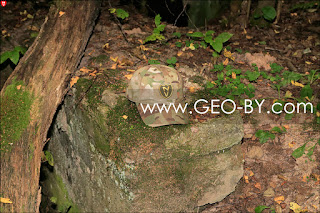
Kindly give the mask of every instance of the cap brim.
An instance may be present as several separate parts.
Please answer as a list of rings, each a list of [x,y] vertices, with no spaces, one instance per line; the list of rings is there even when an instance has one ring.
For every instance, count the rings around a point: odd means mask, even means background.
[[[146,125],[153,127],[175,124],[187,124],[188,122],[188,116],[185,110],[185,113],[183,113],[180,108],[176,113],[175,109],[179,109],[178,108],[179,103],[175,103],[170,106],[170,104],[165,104],[165,108],[166,106],[168,110],[168,113],[165,109],[160,112],[159,107],[161,110],[162,104],[154,104],[149,104],[149,108],[148,109],[148,104],[136,103],[139,112],[142,119]],[[151,112],[150,108],[154,110]],[[183,103],[181,106],[184,107]]]

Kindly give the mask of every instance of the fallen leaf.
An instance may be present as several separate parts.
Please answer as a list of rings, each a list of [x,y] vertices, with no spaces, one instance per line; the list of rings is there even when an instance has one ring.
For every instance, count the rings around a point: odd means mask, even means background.
[[[77,82],[79,78],[80,77],[76,76],[72,78],[71,77],[70,85],[70,89],[76,82],[77,84]]]
[[[193,43],[191,43],[189,47],[191,50],[195,50],[195,47]]]
[[[131,72],[135,72],[135,70],[131,69],[127,69],[127,71]]]
[[[232,72],[232,79],[236,79],[236,73]]]
[[[304,62],[309,65],[314,63],[307,61]]]
[[[261,192],[261,184],[259,182],[254,185],[255,187],[256,188],[260,190]]]
[[[318,117],[320,117],[320,112],[317,112],[316,115]]]
[[[140,38],[138,41],[142,44],[143,44],[143,42]]]
[[[284,196],[277,196],[279,197],[275,197],[274,200],[276,202],[279,204],[283,201],[284,201]]]
[[[103,45],[103,48],[108,49],[109,47],[109,43],[107,43]]]
[[[117,62],[118,58],[119,57],[112,58],[114,57],[110,57],[111,60],[115,62]]]
[[[288,129],[291,127],[289,125],[283,125],[283,128],[284,126],[287,130]]]
[[[177,56],[180,57],[183,53],[183,51],[178,51]]]
[[[150,48],[146,48],[144,45],[140,45],[140,49],[144,51],[150,50],[148,49]]]
[[[253,176],[254,176],[254,174],[250,169],[250,174],[248,175]]]
[[[227,58],[223,61],[223,65],[226,65],[224,66],[228,65],[229,59]]]
[[[19,90],[21,89],[21,85],[19,85],[16,87],[18,91]]]
[[[131,79],[133,74],[127,74],[129,75],[124,75],[129,81]]]
[[[303,88],[304,86],[304,85],[298,82],[294,82],[296,81],[291,80],[291,84],[295,86],[298,86]]]
[[[246,38],[249,40],[253,38],[252,36],[246,35]]]
[[[32,19],[34,18],[33,15],[29,14],[28,13],[27,18]]]
[[[124,115],[122,116],[125,120],[129,117],[127,115]]]
[[[292,97],[292,93],[290,91],[286,91],[285,97],[287,98],[291,98]]]
[[[247,34],[247,32],[245,28],[243,31],[244,34]]]
[[[307,181],[307,175],[303,175],[302,180],[302,181],[306,183]]]
[[[300,207],[297,203],[293,202],[290,202],[290,209],[294,211],[294,213],[298,213],[302,212],[301,205]]]
[[[239,44],[239,42],[234,42],[233,45],[238,46]]]
[[[66,12],[60,11],[59,13],[59,17],[63,16],[65,13]]]
[[[116,63],[112,65],[111,68],[112,69],[116,69],[117,68],[117,64]]]
[[[80,71],[86,73],[88,73],[92,71],[92,70],[85,67],[80,68]]]
[[[195,92],[195,87],[190,87],[189,90],[192,94],[193,93]]]
[[[0,202],[3,203],[11,204],[13,202],[8,198],[4,198],[0,197]]]
[[[273,31],[277,34],[281,33],[279,31],[275,30]]]
[[[249,181],[248,178],[249,180],[248,176],[244,175],[245,183],[249,183]]]
[[[295,147],[295,143],[296,144],[293,140],[292,142],[289,142],[288,144],[290,148],[291,148]]]

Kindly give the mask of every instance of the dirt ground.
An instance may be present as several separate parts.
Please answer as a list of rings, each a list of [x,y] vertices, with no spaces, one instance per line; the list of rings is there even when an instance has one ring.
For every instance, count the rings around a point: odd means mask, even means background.
[[[320,68],[320,40],[319,31],[320,16],[319,10],[314,12],[305,10],[289,11],[295,1],[284,5],[279,23],[267,28],[252,26],[245,30],[239,25],[225,27],[217,22],[207,27],[198,29],[179,28],[167,23],[164,33],[165,41],[143,44],[143,40],[155,29],[154,18],[144,16],[132,6],[128,5],[120,6],[115,3],[111,6],[128,11],[129,17],[124,20],[117,21],[109,11],[109,4],[104,4],[100,16],[79,68],[87,67],[76,72],[76,76],[92,78],[105,70],[118,70],[118,77],[125,82],[129,80],[133,71],[149,64],[150,60],[156,60],[163,64],[168,64],[167,59],[176,56],[177,62],[173,64],[178,70],[187,69],[191,72],[189,76],[185,72],[181,71],[184,77],[201,76],[208,81],[213,81],[217,79],[217,74],[211,71],[216,64],[230,65],[237,69],[241,69],[243,73],[248,70],[254,70],[251,64],[256,63],[260,71],[270,72],[268,63],[274,62],[291,71],[305,75]],[[287,120],[284,113],[279,115],[255,112],[251,114],[246,114],[242,111],[245,135],[242,143],[242,147],[245,158],[245,174],[234,192],[220,202],[199,208],[199,212],[254,212],[257,206],[266,206],[266,212],[320,212],[320,124],[315,123],[316,115],[309,113],[295,115],[291,120]],[[38,5],[28,3],[9,3],[5,8],[1,8],[2,18],[1,26],[2,34],[2,40],[10,41],[11,47],[7,45],[1,49],[1,53],[11,49],[18,45],[30,45],[33,39],[31,35],[39,30],[48,9],[48,4]],[[186,47],[183,42],[189,39],[185,35],[178,39],[172,35],[176,31],[184,35],[189,32],[205,31],[214,30],[217,35],[222,32],[228,32],[234,35],[225,45],[234,56],[234,60],[222,51],[220,57],[214,61],[212,57],[212,48],[194,48]],[[255,99],[267,99],[265,106],[270,108],[273,102],[280,98],[278,92],[272,85],[272,81],[266,80],[260,76],[255,82],[249,82],[255,86]],[[275,138],[269,140],[263,144],[259,142],[258,130],[270,131],[275,127],[284,127],[285,131],[281,133],[274,133]],[[280,97],[285,97],[289,90],[294,98],[299,96],[302,86],[293,83],[279,89]],[[315,105],[319,103],[320,85],[320,79],[315,79],[311,86],[313,90],[313,97],[309,101]],[[195,94],[197,90],[201,90],[205,86],[189,82],[186,86],[189,95]],[[293,156],[293,151],[307,143],[301,157]],[[208,118],[192,116],[192,122],[201,121]],[[1,72],[2,81],[11,71]],[[183,43],[181,47],[176,46],[176,42]],[[244,85],[249,83],[247,79],[243,79]],[[119,93],[124,93],[123,89],[119,89]],[[313,153],[309,150],[314,146]],[[308,82],[302,82],[303,86]],[[292,103],[296,103],[293,97]]]

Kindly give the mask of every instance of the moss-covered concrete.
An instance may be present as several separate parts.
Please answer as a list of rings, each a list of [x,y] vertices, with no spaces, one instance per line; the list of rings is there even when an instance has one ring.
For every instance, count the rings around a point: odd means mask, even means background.
[[[29,123],[30,119],[30,111],[33,100],[32,96],[29,91],[27,91],[24,85],[23,81],[19,81],[13,80],[11,84],[6,87],[3,97],[1,97],[0,102],[0,121],[1,147],[0,151],[5,152],[10,151],[13,144],[19,140],[24,131],[27,127]]]

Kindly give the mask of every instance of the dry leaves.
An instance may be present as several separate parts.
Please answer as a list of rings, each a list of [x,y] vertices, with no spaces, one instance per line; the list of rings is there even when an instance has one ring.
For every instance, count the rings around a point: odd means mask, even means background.
[[[77,82],[79,78],[78,76],[74,76],[76,77],[72,77],[70,83],[70,89],[76,82],[77,84]]]

